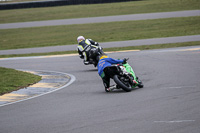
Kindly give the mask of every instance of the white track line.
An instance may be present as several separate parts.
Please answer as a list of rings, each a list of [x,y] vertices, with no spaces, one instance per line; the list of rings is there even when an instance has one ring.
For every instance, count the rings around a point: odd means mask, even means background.
[[[0,106],[1,107],[12,104],[24,101],[35,98],[41,96],[54,92],[62,89],[68,86],[73,83],[76,79],[75,76],[72,75],[67,73],[53,71],[49,71],[43,70],[45,71],[41,70],[37,70],[37,71],[50,72],[58,73],[65,74],[71,77],[70,81],[65,85],[61,87],[48,92],[41,94],[40,94],[36,96],[35,96],[25,99],[14,102],[9,103],[1,105]]]
[[[195,122],[195,120],[175,120],[173,121],[154,121],[154,123],[177,123],[190,122]]]

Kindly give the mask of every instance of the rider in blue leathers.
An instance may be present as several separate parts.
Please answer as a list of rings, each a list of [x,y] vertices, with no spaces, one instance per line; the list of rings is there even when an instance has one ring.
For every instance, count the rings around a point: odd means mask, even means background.
[[[105,86],[105,90],[108,91],[110,91],[110,78],[105,75],[104,70],[105,68],[112,65],[113,64],[124,63],[128,60],[125,59],[121,60],[116,60],[112,58],[107,57],[109,56],[104,55],[102,56],[101,56],[97,66],[98,70],[98,73],[101,78],[102,78],[104,86]]]

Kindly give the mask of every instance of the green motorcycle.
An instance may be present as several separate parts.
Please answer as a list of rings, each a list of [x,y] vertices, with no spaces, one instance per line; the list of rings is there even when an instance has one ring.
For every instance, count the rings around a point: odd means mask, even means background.
[[[129,92],[135,88],[137,87],[141,88],[145,87],[144,86],[141,80],[139,80],[139,79],[135,74],[135,73],[132,68],[128,63],[124,64],[118,64],[107,67],[106,66],[106,70],[104,70],[105,74],[114,80],[117,85],[117,88],[120,88],[127,92]]]

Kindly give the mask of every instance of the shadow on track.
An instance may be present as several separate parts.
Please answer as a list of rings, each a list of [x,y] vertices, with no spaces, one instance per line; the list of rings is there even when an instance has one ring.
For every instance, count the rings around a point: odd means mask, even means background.
[[[94,72],[98,72],[98,69],[89,69],[87,70],[83,70],[83,72]],[[98,74],[99,73],[97,73],[97,74]]]

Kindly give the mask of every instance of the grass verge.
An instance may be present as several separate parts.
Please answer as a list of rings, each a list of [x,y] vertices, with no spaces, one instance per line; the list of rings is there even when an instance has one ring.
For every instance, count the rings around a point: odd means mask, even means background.
[[[86,38],[88,37],[98,42],[104,42],[119,41],[141,39],[153,38],[166,37],[180,36],[189,35],[195,35],[200,34],[200,16],[194,17],[171,18],[163,19],[144,20],[136,21],[115,22],[103,23],[88,24],[76,25],[54,26],[48,27],[26,28],[14,29],[10,29],[0,30],[0,50],[11,49],[25,48],[38,47],[50,46],[63,45],[76,44],[76,37],[83,34]]]
[[[32,84],[36,83],[41,80],[41,77],[36,75],[25,72],[20,71],[12,69],[0,67],[0,95],[14,91],[19,89],[22,88],[26,87]]]
[[[0,13],[0,23],[4,23],[23,22],[31,21],[52,20],[59,19],[80,18],[88,17],[107,16],[116,15],[133,14],[142,13],[163,12],[172,11],[189,10],[200,9],[199,4],[199,0],[142,0],[140,1],[125,2],[115,3],[97,4],[87,5],[77,5],[63,6],[57,7],[35,8],[24,9],[8,10],[1,10]]]
[[[200,46],[200,41],[196,41],[198,42],[192,42],[176,43],[163,44],[149,45],[136,46],[122,47],[106,48],[103,49],[105,53],[106,52],[118,51],[129,50],[145,50],[156,49],[173,48],[178,47],[195,46]],[[19,57],[36,56],[46,56],[55,55],[72,54],[77,54],[78,56],[77,51],[61,51],[63,52],[58,52],[42,53],[27,54],[23,54],[7,55],[0,55],[0,58],[4,58]]]

